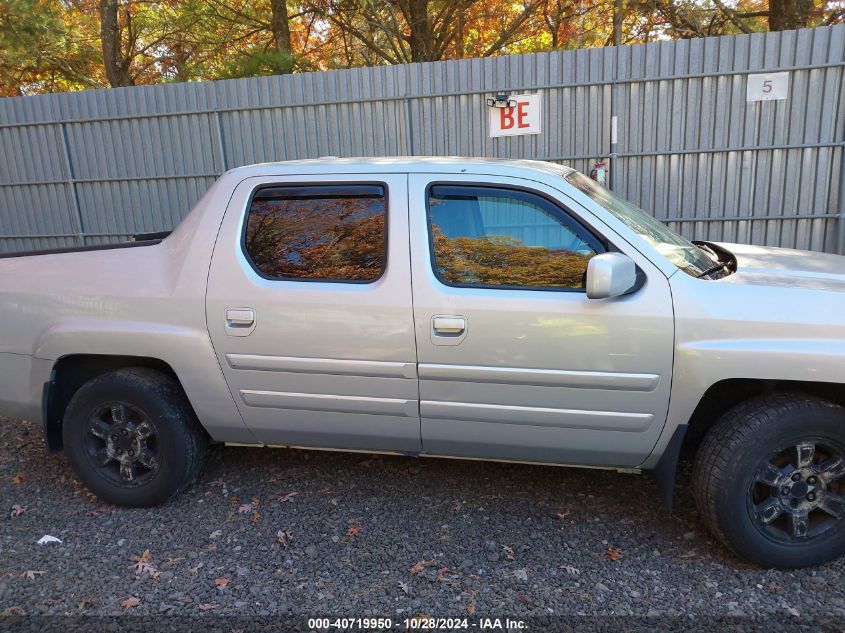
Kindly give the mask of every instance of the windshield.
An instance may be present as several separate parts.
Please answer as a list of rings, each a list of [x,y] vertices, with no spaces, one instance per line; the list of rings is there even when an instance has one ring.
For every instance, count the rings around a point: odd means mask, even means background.
[[[633,204],[616,195],[580,172],[573,171],[565,176],[566,180],[620,220],[679,268],[692,276],[699,276],[720,266],[717,256],[710,251],[695,245],[666,226]]]

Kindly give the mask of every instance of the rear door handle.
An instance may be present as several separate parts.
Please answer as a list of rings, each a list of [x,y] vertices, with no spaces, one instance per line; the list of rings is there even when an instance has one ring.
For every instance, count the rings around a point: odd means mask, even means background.
[[[466,329],[466,319],[461,316],[435,316],[433,319],[433,330],[435,335],[456,336],[462,334]]]
[[[228,308],[225,313],[225,325],[226,333],[231,336],[248,336],[255,329],[256,319],[256,314],[254,309],[250,308]]]

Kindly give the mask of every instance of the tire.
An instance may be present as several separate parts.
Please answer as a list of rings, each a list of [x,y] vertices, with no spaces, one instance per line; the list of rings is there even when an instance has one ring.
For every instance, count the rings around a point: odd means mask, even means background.
[[[87,488],[103,501],[126,507],[149,507],[163,503],[192,483],[202,468],[209,438],[201,427],[180,385],[171,377],[146,367],[122,369],[98,376],[83,385],[73,396],[66,410],[63,421],[63,439],[66,453],[73,468]]]
[[[821,564],[845,555],[845,408],[827,401],[800,393],[761,396],[742,403],[729,411],[710,429],[697,453],[693,470],[694,496],[699,513],[717,539],[739,556],[764,567],[795,568]]]

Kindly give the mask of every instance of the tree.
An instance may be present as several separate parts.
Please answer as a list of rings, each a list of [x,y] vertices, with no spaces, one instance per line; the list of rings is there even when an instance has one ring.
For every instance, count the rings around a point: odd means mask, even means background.
[[[734,3],[727,0],[714,0],[707,2],[692,0],[635,0],[630,13],[633,17],[630,32],[636,31],[635,20],[648,21],[650,26],[648,37],[660,33],[675,39],[701,37],[738,33],[748,33],[803,28],[841,22],[845,16],[845,5],[839,0],[738,0]]]
[[[341,39],[347,46],[349,66],[360,60],[368,64],[424,62],[469,56],[490,56],[501,52],[520,38],[521,30],[533,17],[546,0],[520,0],[516,2],[472,0],[311,0],[310,8],[342,34]],[[355,45],[362,47],[355,52]]]
[[[771,31],[776,31],[808,27],[814,6],[812,0],[769,0],[768,24]]]
[[[105,72],[111,87],[130,86],[135,84],[134,78],[130,72],[133,56],[131,48],[131,31],[128,37],[122,37],[122,28],[120,22],[118,0],[100,0],[99,7],[101,43]],[[131,29],[131,18],[128,8],[124,13],[124,20],[126,29]],[[123,46],[125,40],[127,45]]]
[[[0,5],[0,96],[20,95],[36,92],[56,92],[85,87],[96,87],[100,85],[97,76],[99,54],[86,35],[86,24],[75,21],[65,5],[47,0],[4,0]]]
[[[309,70],[417,62],[609,45],[615,41],[632,43],[818,26],[842,22],[845,17],[845,0],[295,0],[109,0],[1,0],[0,5],[0,96],[91,88],[288,73]]]

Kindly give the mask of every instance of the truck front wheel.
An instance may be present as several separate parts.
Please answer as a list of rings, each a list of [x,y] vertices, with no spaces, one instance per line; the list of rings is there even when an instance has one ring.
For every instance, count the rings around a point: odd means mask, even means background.
[[[200,426],[180,385],[171,377],[147,368],[125,368],[95,377],[78,389],[68,405],[63,420],[63,443],[71,465],[87,488],[103,501],[129,507],[148,507],[162,503],[191,483],[201,469],[207,444],[207,435]]]
[[[698,451],[693,472],[694,495],[699,512],[717,538],[738,555],[764,567],[793,568],[820,564],[845,555],[845,408],[806,394],[794,393],[762,396],[742,403],[725,414],[709,431]]]

